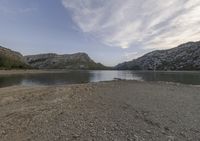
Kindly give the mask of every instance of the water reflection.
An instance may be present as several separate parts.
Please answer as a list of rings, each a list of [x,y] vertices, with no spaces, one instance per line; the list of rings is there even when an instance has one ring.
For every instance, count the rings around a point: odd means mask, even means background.
[[[116,78],[130,80],[142,80],[141,76],[140,76],[136,74],[134,74],[130,71],[90,71],[90,82],[108,81],[113,80]]]
[[[0,87],[4,87],[16,85],[54,85],[67,84],[84,83],[93,82],[106,81],[113,80],[116,78],[129,80],[133,80],[154,81],[159,81],[176,82],[180,83],[189,84],[200,85],[200,72],[161,72],[141,71],[68,71],[64,73],[56,73],[34,74],[12,75],[4,76],[0,76]]]
[[[20,84],[23,80],[23,77],[22,76],[14,75],[12,76],[0,76],[0,87],[5,87],[9,86],[16,85]]]
[[[73,84],[86,83],[90,81],[90,76],[89,72],[85,71],[77,72],[79,71],[71,71],[73,72],[63,73],[55,73],[57,74],[51,73],[39,74],[25,75],[21,83],[23,85],[31,85],[35,84],[44,85],[52,85],[69,84]]]
[[[200,85],[200,72],[153,72],[149,71],[147,72],[132,72],[132,74],[140,76],[142,80],[147,81],[159,81],[170,82],[174,82],[186,84]]]

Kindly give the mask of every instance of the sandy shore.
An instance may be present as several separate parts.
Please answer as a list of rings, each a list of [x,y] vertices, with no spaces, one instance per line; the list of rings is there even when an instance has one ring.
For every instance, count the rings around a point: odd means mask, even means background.
[[[77,85],[53,86],[29,87],[9,87],[0,89],[0,141],[71,141],[75,140],[86,141],[161,141],[200,141],[200,88],[192,86],[174,84],[126,81],[114,81],[112,82],[106,82]]]

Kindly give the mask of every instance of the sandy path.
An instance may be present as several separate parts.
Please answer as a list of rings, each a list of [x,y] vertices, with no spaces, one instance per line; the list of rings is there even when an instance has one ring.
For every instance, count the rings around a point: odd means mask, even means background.
[[[0,141],[67,141],[76,140],[119,141],[129,141],[133,140],[144,141],[169,141],[167,140],[184,141],[188,140],[195,141],[200,140],[200,88],[194,86],[162,83],[153,83],[129,81],[118,81],[114,82],[106,82],[77,85],[29,87],[10,87],[0,89]]]

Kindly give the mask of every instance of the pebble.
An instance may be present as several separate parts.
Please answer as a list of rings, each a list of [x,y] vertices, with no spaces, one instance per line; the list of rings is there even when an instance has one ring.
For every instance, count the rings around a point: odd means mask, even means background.
[[[165,130],[160,131],[163,133],[161,134],[166,134]]]
[[[181,132],[180,135],[184,137],[186,137],[186,136],[184,132]]]
[[[168,136],[167,139],[167,141],[175,141],[175,137],[173,136]]]
[[[74,138],[78,138],[80,136],[78,134],[74,134],[73,137]]]
[[[146,132],[150,134],[151,132],[151,130],[146,130]]]
[[[171,130],[169,128],[169,127],[168,128],[167,126],[163,128],[167,131]]]
[[[4,135],[6,134],[6,131],[4,129],[1,134]]]

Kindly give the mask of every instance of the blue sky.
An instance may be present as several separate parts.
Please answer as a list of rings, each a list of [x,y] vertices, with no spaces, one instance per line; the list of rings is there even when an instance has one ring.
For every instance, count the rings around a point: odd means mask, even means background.
[[[115,65],[118,63],[136,58],[152,50],[159,49],[165,49],[173,47],[185,42],[192,41],[198,41],[200,36],[200,0],[170,0],[163,2],[163,0],[79,0],[0,0],[0,45],[7,47],[20,52],[25,55],[54,52],[61,54],[67,54],[79,52],[87,52],[96,62],[101,62],[106,65]]]

